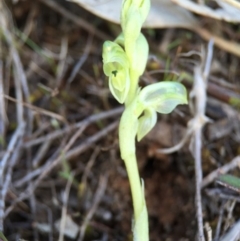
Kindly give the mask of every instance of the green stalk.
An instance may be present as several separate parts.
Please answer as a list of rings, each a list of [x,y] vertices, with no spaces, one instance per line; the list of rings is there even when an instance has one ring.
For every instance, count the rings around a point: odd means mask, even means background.
[[[142,89],[138,87],[139,76],[143,74],[147,63],[149,48],[147,40],[141,33],[141,27],[146,18],[150,8],[150,0],[123,0],[121,15],[121,24],[123,31],[114,42],[106,41],[103,46],[103,69],[105,73],[109,78],[109,87],[113,95],[121,104],[125,103],[125,109],[120,121],[119,132],[119,141],[121,156],[124,161],[128,174],[132,196],[134,213],[133,226],[133,241],[149,241],[148,221],[148,217],[144,194],[144,186],[141,182],[138,170],[136,155],[135,140],[136,136],[139,141],[153,128],[157,121],[157,112],[166,114],[169,113],[179,104],[187,103],[186,92],[185,88],[180,84],[167,81],[153,84]]]
[[[141,241],[149,241],[148,232],[148,219],[147,212],[144,195],[143,187],[141,186],[141,182],[138,170],[136,155],[135,140],[138,124],[138,118],[143,110],[142,106],[134,99],[131,104],[127,106],[122,116],[120,121],[119,132],[119,141],[121,156],[124,161],[127,171],[129,179],[132,196],[134,212],[134,223],[133,228],[134,236],[134,240]]]

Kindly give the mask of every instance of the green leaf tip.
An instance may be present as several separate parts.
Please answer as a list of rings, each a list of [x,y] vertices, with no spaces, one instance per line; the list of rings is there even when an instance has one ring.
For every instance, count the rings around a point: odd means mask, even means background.
[[[152,108],[156,111],[163,114],[167,114],[173,111],[173,110],[177,105],[182,104],[187,104],[187,94],[186,89],[181,83],[168,81],[163,81],[163,82],[152,84],[142,89],[139,95],[139,99],[146,107],[147,108]]]

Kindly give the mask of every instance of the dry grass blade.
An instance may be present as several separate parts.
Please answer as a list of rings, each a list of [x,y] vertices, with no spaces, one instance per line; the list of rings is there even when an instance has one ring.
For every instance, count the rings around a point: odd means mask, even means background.
[[[239,57],[240,57],[240,45],[237,43],[233,41],[229,41],[222,38],[216,35],[215,35],[206,29],[199,27],[197,27],[194,31],[200,35],[204,40],[208,41],[211,39],[213,39],[216,46],[220,47],[219,48],[224,50],[230,53]]]
[[[222,0],[222,1],[227,3],[239,9],[240,9],[240,5],[239,1],[233,0]]]
[[[100,178],[98,187],[93,200],[93,203],[84,220],[83,224],[81,225],[79,238],[78,241],[82,241],[83,240],[85,235],[85,231],[87,227],[88,224],[96,211],[97,208],[99,203],[101,200],[102,196],[103,196],[107,186],[107,182],[108,178],[105,176],[101,176]]]
[[[33,167],[36,168],[38,167],[41,161],[46,154],[52,142],[51,140],[47,140],[47,141],[43,143],[39,149],[39,150],[36,154],[32,162]]]
[[[37,112],[36,113],[44,115],[49,116],[58,120],[62,122],[67,122],[65,118],[62,116],[56,113],[54,113],[52,112],[38,107],[22,101],[19,101],[16,99],[6,95],[4,95],[4,98],[16,103],[21,106],[24,106],[32,110],[33,111]]]
[[[8,26],[11,22],[11,18],[8,10],[4,3],[5,2],[0,2],[0,24],[3,35],[10,49],[11,57],[13,60],[14,72],[14,76],[15,94],[17,99],[16,106],[16,110],[17,126],[16,130],[12,136],[8,145],[7,150],[4,155],[0,163],[0,184],[1,188],[0,209],[0,230],[3,231],[3,224],[5,204],[5,198],[8,191],[9,185],[12,179],[12,171],[14,166],[20,155],[21,151],[21,138],[24,134],[26,130],[25,129],[24,110],[21,104],[23,97],[22,89],[28,93],[27,88],[27,84],[25,75],[23,69],[22,64],[17,51],[14,45],[13,40],[12,33],[8,30]],[[1,62],[1,77],[1,89],[0,93],[1,95],[0,100],[4,98],[4,89],[2,69],[2,59]],[[5,112],[4,107],[5,109],[5,101],[3,100],[1,105],[1,116],[4,123],[6,119]]]
[[[25,123],[23,123],[23,124],[19,126],[13,135],[8,146],[6,153],[3,157],[0,163],[0,215],[0,230],[3,231],[3,223],[5,212],[4,214],[5,204],[5,199],[12,177],[12,171],[17,159],[19,158],[19,154],[21,146],[21,139],[24,133],[25,129]],[[5,175],[5,172],[6,168],[7,170]]]
[[[2,2],[0,6],[1,16],[0,21],[3,32],[4,35],[11,51],[11,55],[13,60],[14,68],[14,73],[15,89],[17,101],[16,103],[17,105],[17,116],[19,124],[24,121],[23,120],[23,116],[24,112],[22,104],[23,100],[23,93],[24,95],[27,103],[29,104],[30,97],[28,84],[21,60],[19,56],[19,54],[15,46],[15,41],[13,35],[14,34],[8,30],[10,29],[14,29],[13,26],[8,26],[12,24],[12,20],[8,10],[4,3]],[[31,110],[27,110],[27,121],[28,125],[27,126],[28,132],[31,131],[32,121],[32,114]]]
[[[7,118],[6,111],[5,100],[3,96],[4,92],[3,72],[3,64],[1,58],[0,60],[0,121],[0,143],[3,143],[5,138],[6,126]],[[1,47],[0,45],[0,49],[1,51]],[[1,41],[0,44],[1,46]]]
[[[67,36],[64,36],[62,39],[61,44],[61,48],[59,56],[59,62],[57,68],[56,74],[56,78],[57,86],[60,86],[67,69],[67,65],[66,61],[68,52],[68,40]]]
[[[70,190],[74,177],[74,173],[71,173],[70,179],[69,177],[65,190],[65,191],[63,195],[63,204],[61,216],[60,229],[60,233],[58,241],[64,241],[64,234],[66,221],[67,213],[67,209],[69,196]]]
[[[202,143],[201,138],[202,129],[205,124],[209,119],[205,116],[205,112],[207,100],[207,89],[208,77],[210,70],[211,63],[213,54],[213,41],[209,41],[207,55],[204,70],[202,66],[196,66],[194,70],[194,85],[192,90],[190,94],[190,97],[195,100],[194,117],[189,124],[191,127],[193,132],[191,140],[190,149],[191,152],[194,157],[195,161],[196,188],[196,194],[195,199],[197,212],[198,226],[198,234],[201,241],[205,240],[204,235],[203,228],[202,205],[201,191],[202,173],[202,160],[201,155]]]
[[[73,69],[73,70],[70,76],[66,82],[70,84],[74,79],[82,66],[87,59],[92,45],[93,37],[92,35],[89,35],[86,47],[83,54]]]
[[[238,241],[240,238],[240,221],[239,221],[235,223],[228,233],[224,235],[225,236],[221,238],[220,241]]]

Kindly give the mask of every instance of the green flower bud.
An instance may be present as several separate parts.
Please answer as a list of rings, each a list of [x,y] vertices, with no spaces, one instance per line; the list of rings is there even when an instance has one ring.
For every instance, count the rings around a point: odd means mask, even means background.
[[[134,51],[132,51],[132,57],[133,57],[131,65],[131,69],[137,73],[138,73],[139,76],[142,75],[145,70],[148,58],[149,51],[149,47],[146,39],[143,34],[140,34],[136,42]]]
[[[122,27],[125,40],[125,50],[130,60],[130,62],[132,61],[131,54],[134,48],[136,42],[140,34],[141,28],[147,16],[150,9],[150,0],[124,0],[123,3],[121,15],[121,25]]]
[[[143,117],[142,115],[139,119],[137,135],[137,140],[140,141],[145,135],[149,133],[149,132],[155,125],[157,121],[157,115],[155,110],[151,108],[148,108],[144,110]]]
[[[187,93],[185,87],[181,84],[177,82],[164,81],[164,82],[157,83],[149,85],[142,89],[139,95],[138,100],[142,103],[144,104],[145,108],[152,108],[156,111],[163,114],[167,114],[171,112],[177,105],[182,104],[187,104]]]
[[[147,59],[148,59],[149,47],[146,39],[142,33],[140,33],[133,47],[133,49],[131,49],[131,60],[129,57],[129,62],[131,66],[130,69],[136,73],[137,73],[138,76],[142,75],[146,67]],[[118,44],[124,48],[125,42],[125,40],[123,34],[120,34],[116,39],[114,42]]]
[[[139,23],[141,29],[141,27],[146,19],[150,9],[150,0],[123,0],[122,6],[121,17],[121,23],[123,31],[124,31],[128,24],[131,24],[132,21],[138,24]],[[136,20],[137,19],[140,21],[136,22]],[[135,17],[135,21],[134,19]]]
[[[129,66],[129,62],[126,54],[122,48],[116,43],[110,41],[106,41],[103,45],[103,68],[105,75],[109,77],[109,86],[110,90],[113,95],[120,103],[124,103],[124,102],[126,98],[130,87]]]

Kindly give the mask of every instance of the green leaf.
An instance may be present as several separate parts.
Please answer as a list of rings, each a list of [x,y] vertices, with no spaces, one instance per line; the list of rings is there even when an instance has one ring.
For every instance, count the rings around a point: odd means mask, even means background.
[[[236,177],[232,175],[226,174],[221,174],[223,175],[219,175],[216,181],[218,183],[221,185],[222,185],[228,188],[238,192],[240,193],[240,178]]]
[[[167,114],[173,111],[173,110],[177,105],[182,104],[187,104],[187,93],[185,87],[181,84],[177,82],[164,81],[164,82],[157,83],[149,85],[142,89],[139,95],[139,99],[146,107],[147,108],[152,108],[156,111],[163,114]]]
[[[0,241],[9,241],[7,239],[1,231],[0,232]]]

